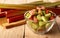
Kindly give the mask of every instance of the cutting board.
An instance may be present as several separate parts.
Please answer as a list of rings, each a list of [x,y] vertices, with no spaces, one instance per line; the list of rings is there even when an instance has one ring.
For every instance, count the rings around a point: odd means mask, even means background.
[[[7,22],[7,18],[5,17],[1,18],[0,19],[0,26],[2,26],[4,28],[9,28],[17,26],[20,26],[26,23],[24,19],[22,20],[17,21],[15,22],[9,23]]]

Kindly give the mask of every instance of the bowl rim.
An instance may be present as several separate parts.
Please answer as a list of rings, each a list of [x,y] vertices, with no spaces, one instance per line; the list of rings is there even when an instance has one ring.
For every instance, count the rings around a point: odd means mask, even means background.
[[[26,20],[28,20],[25,16],[29,11],[26,11],[24,15],[25,21]],[[56,20],[56,16],[57,16],[54,12],[50,11],[48,12],[52,12],[50,13],[54,14]],[[47,21],[48,22],[53,21],[55,19]],[[33,21],[33,20],[32,19],[32,21]]]

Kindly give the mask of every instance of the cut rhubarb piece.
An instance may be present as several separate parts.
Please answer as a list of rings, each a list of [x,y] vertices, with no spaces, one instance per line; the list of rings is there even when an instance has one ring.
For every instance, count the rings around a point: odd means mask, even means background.
[[[46,9],[45,11],[47,15],[49,12],[50,11]]]
[[[54,19],[54,16],[52,16],[51,15],[50,20]]]
[[[10,11],[6,11],[6,16],[7,18],[12,17],[18,15],[26,13],[24,12],[26,11],[14,10],[8,10]]]
[[[20,14],[22,15],[19,15],[7,18],[8,23],[15,22],[21,20],[25,19],[24,18],[24,14]]]
[[[37,23],[38,21],[37,17],[34,16],[33,19],[34,23]]]

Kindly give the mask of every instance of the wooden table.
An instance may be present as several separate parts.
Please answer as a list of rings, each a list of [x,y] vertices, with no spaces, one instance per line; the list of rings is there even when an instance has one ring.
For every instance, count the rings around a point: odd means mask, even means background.
[[[20,26],[19,26],[8,29],[2,29],[1,25],[0,27],[0,38],[23,38],[24,30],[24,25]]]

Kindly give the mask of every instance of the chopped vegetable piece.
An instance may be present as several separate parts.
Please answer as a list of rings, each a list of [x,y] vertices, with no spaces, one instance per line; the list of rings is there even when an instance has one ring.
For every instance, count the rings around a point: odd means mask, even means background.
[[[51,15],[50,20],[54,19],[54,16],[52,16]]]
[[[30,18],[31,14],[30,16],[30,13],[28,13],[24,16],[27,18]]]
[[[28,12],[32,15],[33,15],[37,14],[36,9],[34,9]]]
[[[38,30],[38,32],[41,32],[45,30],[45,27],[39,27]]]
[[[42,16],[41,19],[45,22],[49,21],[48,20],[45,16]]]
[[[40,20],[39,25],[38,31],[44,31],[45,29],[45,25],[46,23],[42,21],[41,22]]]
[[[33,20],[34,15],[33,17],[33,15],[28,19]]]
[[[30,24],[30,25],[34,22],[32,20],[28,20],[28,24]]]
[[[50,13],[48,12],[50,11],[46,9],[46,14]]]
[[[39,9],[38,12],[38,14],[43,15],[41,9]]]
[[[51,13],[49,13],[47,14],[44,15],[48,18],[51,17]]]
[[[36,23],[38,22],[38,20],[35,16],[33,17],[34,23]]]
[[[50,27],[51,25],[51,23],[47,23],[45,26],[46,29]]]
[[[46,23],[47,22],[39,21],[39,27],[44,27]]]
[[[36,30],[37,30],[38,26],[37,24],[33,23],[32,22],[31,27]]]
[[[38,10],[38,14],[42,15],[42,13],[41,8],[37,7],[36,9]]]
[[[41,20],[41,16],[39,15],[37,15],[37,19],[40,20]]]
[[[42,10],[42,13],[44,17],[45,15],[45,10]]]

